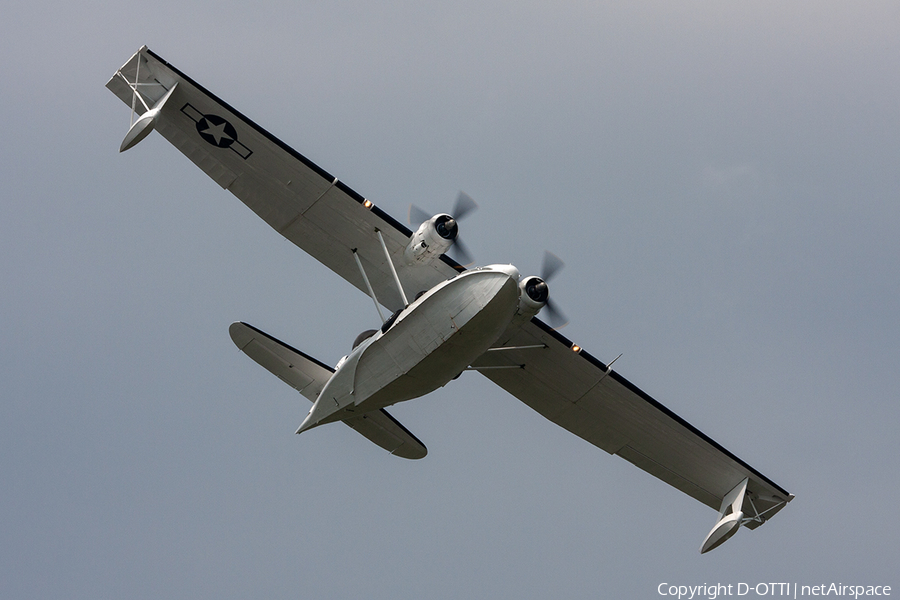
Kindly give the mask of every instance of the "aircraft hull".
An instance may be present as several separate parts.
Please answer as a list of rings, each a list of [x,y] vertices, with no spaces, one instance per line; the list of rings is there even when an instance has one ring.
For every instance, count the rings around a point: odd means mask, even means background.
[[[364,342],[339,368],[323,390],[303,428],[332,422],[425,395],[444,385],[457,376],[488,349],[508,326],[516,312],[518,304],[518,272],[512,267],[499,267],[467,272],[432,289],[404,310],[389,329]]]
[[[383,336],[365,350],[356,371],[356,389],[368,411],[427,394],[452,380],[487,350],[507,327],[515,313],[518,303],[518,286],[516,280],[501,272],[486,271],[472,273],[437,290],[405,318],[400,320]],[[397,374],[389,381],[383,376],[387,373]]]

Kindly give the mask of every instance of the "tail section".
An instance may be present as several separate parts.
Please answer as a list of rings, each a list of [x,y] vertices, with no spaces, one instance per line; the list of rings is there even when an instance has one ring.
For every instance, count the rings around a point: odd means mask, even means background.
[[[325,385],[334,373],[334,369],[252,326],[241,322],[234,322],[229,329],[231,338],[240,350],[314,403]],[[423,443],[385,411],[381,409],[343,420],[346,424],[377,445],[400,457],[412,459],[423,458],[428,452]]]
[[[409,459],[421,459],[427,455],[427,449],[424,444],[388,413],[383,408],[343,421],[349,426],[374,443],[397,456]]]

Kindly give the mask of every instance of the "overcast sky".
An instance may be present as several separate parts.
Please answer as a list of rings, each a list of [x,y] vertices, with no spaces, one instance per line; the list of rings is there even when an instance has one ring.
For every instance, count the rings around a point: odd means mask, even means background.
[[[0,361],[0,596],[7,598],[655,598],[659,584],[790,582],[890,585],[900,592],[898,498],[898,341],[900,337],[900,4],[893,2],[456,2],[450,7],[419,2],[39,2],[5,5],[0,30],[0,182],[0,307],[3,317]],[[379,321],[370,300],[272,230],[234,197],[223,191],[156,133],[124,155],[116,152],[130,122],[127,107],[103,85],[143,43],[401,221],[411,202],[435,212],[449,209],[459,189],[476,198],[481,209],[463,223],[463,236],[479,263],[513,262],[525,273],[537,272],[545,248],[567,261],[550,292],[571,320],[564,334],[605,362],[624,352],[616,370],[797,497],[772,521],[701,557],[697,548],[717,517],[714,511],[551,423],[477,373],[391,410],[430,450],[421,462],[393,457],[341,424],[294,436],[309,403],[236,350],[226,331],[235,319],[248,322],[332,365],[360,332]]]

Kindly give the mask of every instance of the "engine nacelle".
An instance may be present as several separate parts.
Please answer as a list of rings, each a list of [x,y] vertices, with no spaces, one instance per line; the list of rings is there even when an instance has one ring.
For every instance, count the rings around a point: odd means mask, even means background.
[[[528,318],[535,316],[546,305],[549,298],[549,289],[544,280],[536,276],[530,276],[521,279],[519,283],[519,304],[517,313]]]
[[[456,220],[448,214],[438,214],[421,224],[411,238],[404,252],[405,261],[410,265],[421,264],[428,264],[449,250],[458,235],[458,226]]]

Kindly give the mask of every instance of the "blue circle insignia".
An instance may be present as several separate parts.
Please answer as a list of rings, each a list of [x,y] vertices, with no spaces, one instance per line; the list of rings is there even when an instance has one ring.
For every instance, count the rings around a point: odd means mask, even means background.
[[[197,131],[206,142],[221,148],[229,148],[237,139],[237,133],[234,127],[222,117],[216,115],[206,114],[196,124]]]

